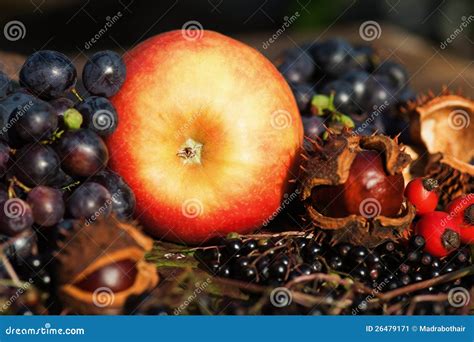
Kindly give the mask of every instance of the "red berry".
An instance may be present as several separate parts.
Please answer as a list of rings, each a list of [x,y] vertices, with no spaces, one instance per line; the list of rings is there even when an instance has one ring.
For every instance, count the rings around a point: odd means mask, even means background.
[[[460,230],[458,226],[454,224],[447,213],[439,211],[433,211],[422,216],[416,226],[416,234],[423,236],[426,242],[424,250],[434,256],[439,257],[444,257],[460,246]]]
[[[438,188],[437,181],[431,178],[416,178],[411,181],[407,184],[405,191],[405,196],[411,204],[412,203],[416,208],[416,211],[418,215],[426,214],[435,210],[438,204],[439,196],[436,189]]]
[[[474,193],[471,193],[458,197],[448,204],[446,210],[454,223],[459,227],[461,236],[461,241],[466,244],[474,243]]]

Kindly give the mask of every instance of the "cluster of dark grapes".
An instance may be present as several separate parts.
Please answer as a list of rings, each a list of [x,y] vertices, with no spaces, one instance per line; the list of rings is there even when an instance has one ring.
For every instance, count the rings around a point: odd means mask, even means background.
[[[202,268],[217,276],[267,286],[277,287],[288,283],[299,277],[319,273],[338,273],[344,277],[349,277],[362,283],[369,288],[382,293],[442,275],[471,265],[471,256],[469,248],[462,248],[446,258],[441,260],[423,251],[425,242],[422,236],[415,235],[405,244],[388,241],[374,249],[370,249],[348,243],[331,244],[325,240],[318,242],[308,237],[287,237],[263,239],[231,238],[225,239],[221,245],[198,250],[195,255]],[[465,279],[425,288],[410,295],[447,292],[453,287],[463,286],[469,289],[471,280]],[[305,292],[334,299],[339,295],[346,290],[342,288],[327,289],[322,281],[319,287],[314,288],[312,281],[310,288],[303,289]],[[355,297],[354,304],[360,314],[381,313],[381,308],[360,307]],[[409,300],[408,294],[395,297],[394,302],[401,302]],[[361,302],[367,295],[360,297]]]
[[[48,258],[41,254],[40,240],[46,237],[59,237],[60,232],[71,228],[75,219],[84,219],[90,223],[101,217],[106,217],[113,212],[118,218],[125,219],[132,215],[135,205],[135,198],[132,191],[120,176],[107,168],[109,153],[103,139],[114,132],[118,124],[116,109],[108,99],[116,93],[125,81],[126,72],[125,65],[120,55],[111,51],[102,51],[91,56],[83,69],[82,80],[89,96],[82,98],[76,90],[77,72],[71,61],[64,55],[56,51],[44,50],[35,53],[28,57],[19,74],[19,83],[9,79],[5,74],[0,72],[0,236],[8,256],[13,265],[18,266],[19,273],[27,279],[34,274],[35,285],[51,283],[45,267],[49,262]],[[0,264],[0,277],[6,276],[5,267]]]
[[[408,124],[406,120],[397,113],[396,106],[415,98],[415,94],[408,85],[409,77],[405,68],[400,64],[390,60],[381,62],[373,48],[367,45],[353,46],[343,39],[335,38],[326,41],[303,45],[286,51],[280,61],[278,68],[289,83],[296,98],[299,109],[303,116],[303,122],[305,129],[305,134],[310,137],[320,136],[325,129],[323,125],[330,127],[341,125],[340,121],[333,121],[328,116],[318,115],[312,115],[311,101],[316,94],[327,95],[333,95],[333,105],[337,111],[350,116],[355,126],[355,130],[358,134],[367,135],[376,131],[390,135],[394,135],[404,131]]]

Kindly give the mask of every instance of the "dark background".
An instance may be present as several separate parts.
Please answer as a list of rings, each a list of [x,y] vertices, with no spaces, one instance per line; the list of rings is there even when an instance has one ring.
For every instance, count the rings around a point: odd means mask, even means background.
[[[437,91],[444,85],[454,90],[461,88],[466,95],[474,96],[474,2],[470,0],[359,0],[332,0],[326,1],[312,0],[92,0],[0,0],[0,68],[12,78],[16,78],[25,56],[42,49],[58,50],[69,55],[80,71],[88,56],[97,50],[112,49],[122,54],[132,47],[150,36],[173,29],[180,29],[191,21],[206,29],[215,30],[243,41],[257,48],[274,62],[285,48],[302,48],[304,43],[312,43],[340,35],[354,44],[372,44],[383,59],[390,59],[403,64],[409,70],[411,86],[418,92]],[[359,30],[366,21],[375,21],[380,28],[380,35],[376,40],[364,41]],[[6,39],[5,30],[8,24],[19,21],[24,28],[19,39],[11,40]],[[87,43],[103,29],[107,22],[120,12],[121,16],[91,47],[86,47]],[[265,43],[297,13],[297,17],[274,42],[265,47]],[[440,46],[464,23],[468,23],[444,49]]]
[[[2,26],[12,20],[19,20],[26,26],[25,38],[14,42],[2,40],[2,50],[29,53],[44,46],[50,48],[72,53],[83,46],[105,24],[107,16],[112,16],[119,11],[124,15],[108,32],[107,36],[102,38],[95,44],[94,49],[115,48],[119,46],[126,48],[132,46],[145,38],[164,31],[181,28],[184,23],[190,20],[197,20],[206,28],[232,35],[249,33],[270,32],[279,28],[286,17],[298,10],[301,16],[291,28],[293,32],[321,31],[335,25],[339,26],[369,20],[393,24],[425,37],[435,43],[442,41],[452,33],[461,22],[463,16],[468,17],[473,13],[474,2],[470,0],[442,0],[438,1],[422,0],[369,0],[355,1],[333,0],[328,1],[306,0],[153,0],[93,0],[87,1],[71,0],[2,0],[0,4],[0,17]],[[474,24],[448,47],[469,58],[473,56],[474,46]]]

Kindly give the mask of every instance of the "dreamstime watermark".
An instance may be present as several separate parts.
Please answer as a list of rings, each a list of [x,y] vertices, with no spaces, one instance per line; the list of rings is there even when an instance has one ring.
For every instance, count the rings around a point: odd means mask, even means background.
[[[6,216],[11,219],[14,219],[22,217],[25,213],[27,209],[26,204],[25,202],[18,198],[10,198],[4,203],[4,207],[3,209]]]
[[[449,127],[455,130],[461,130],[467,128],[470,124],[470,117],[468,112],[464,110],[460,109],[457,109],[450,112],[448,118],[448,123]]]
[[[364,132],[364,130],[372,124],[376,119],[379,116],[388,108],[389,104],[389,103],[386,99],[380,106],[374,105],[373,110],[369,116],[356,128],[352,131],[353,136],[354,135],[358,135]]]
[[[362,201],[361,202],[359,206],[359,211],[362,216],[366,218],[373,218],[379,215],[380,215],[382,208],[380,203],[377,199],[373,198],[367,198]]]
[[[189,41],[194,41],[198,40],[202,38],[204,34],[204,29],[202,25],[199,21],[193,20],[184,23],[181,29],[181,33],[184,39],[188,40]]]
[[[106,17],[106,22],[103,26],[89,41],[85,42],[84,46],[86,50],[88,50],[96,43],[101,39],[103,35],[105,35],[112,26],[118,22],[123,16],[122,12],[118,11],[115,15]]]
[[[180,315],[182,311],[184,311],[191,303],[195,301],[198,297],[212,282],[211,278],[208,277],[205,281],[196,283],[195,288],[192,294],[188,296],[184,302],[174,309],[173,314],[176,315]]]
[[[15,115],[10,117],[10,118],[7,123],[3,126],[0,132],[0,136],[8,133],[8,132],[22,116],[24,116],[33,105],[33,101],[31,100],[29,101],[23,105],[16,108]]]
[[[271,124],[273,128],[280,130],[290,127],[292,123],[292,117],[290,113],[286,110],[282,109],[278,109],[271,114]]]
[[[106,287],[98,287],[93,293],[92,298],[93,304],[97,307],[102,308],[113,305],[113,304],[115,300],[115,295],[113,291],[110,288]]]
[[[291,290],[285,287],[277,287],[272,290],[270,294],[270,303],[274,306],[278,308],[282,308],[283,307],[288,306],[292,303],[292,299],[293,299]]]
[[[377,284],[377,286],[372,289],[371,293],[366,296],[357,306],[352,309],[352,315],[357,315],[361,310],[364,311],[366,310],[369,304],[374,298],[378,293],[380,293],[387,284],[385,281],[380,282],[382,283]]]
[[[10,326],[5,329],[5,334],[8,335],[85,335],[85,328],[53,328],[50,323],[44,323],[44,327],[36,328],[17,328]]]
[[[462,287],[457,287],[450,289],[448,293],[448,302],[452,307],[459,308],[467,305],[470,301],[470,296],[469,292],[466,288]]]
[[[110,129],[116,125],[116,117],[112,112],[108,110],[103,109],[95,112],[92,118],[92,123],[94,127],[95,128],[100,131],[105,131]]]
[[[474,193],[469,193],[462,199],[460,203],[458,203],[455,207],[451,209],[446,218],[442,219],[440,224],[443,228],[447,226],[449,222],[450,221],[455,217],[462,211],[463,211],[466,205],[473,199],[474,195]]]
[[[4,29],[4,35],[7,40],[12,41],[17,41],[23,39],[26,35],[26,28],[24,24],[20,21],[16,20],[12,20],[5,24]]]
[[[469,15],[469,17],[463,16],[461,18],[462,21],[460,25],[451,33],[447,39],[440,43],[440,47],[443,51],[450,44],[468,27],[470,23],[474,21],[474,17],[473,15]]]
[[[202,214],[204,210],[202,202],[198,199],[194,198],[190,198],[183,202],[182,207],[182,213],[185,217],[193,219],[196,218]]]
[[[378,22],[371,20],[362,23],[359,28],[359,34],[362,39],[366,41],[372,41],[380,38],[382,33],[382,31],[381,27]]]
[[[32,278],[28,278],[28,282],[23,283],[8,300],[4,302],[0,311],[1,312],[5,312],[16,300],[32,286],[34,282]]]
[[[86,220],[84,225],[88,226],[96,221],[100,216],[106,212],[109,207],[113,205],[114,199],[115,201],[117,197],[121,195],[122,192],[119,188],[115,193],[111,195],[111,198],[106,200],[102,206],[88,218]]]
[[[292,15],[283,17],[284,21],[280,28],[269,38],[265,41],[262,44],[263,49],[266,49],[278,39],[286,30],[287,29],[300,17],[300,13],[297,11]]]
[[[284,199],[281,203],[279,207],[263,222],[263,226],[266,226],[282,212],[293,200],[297,198],[301,191],[297,188],[294,192],[289,195],[286,192],[284,195]]]

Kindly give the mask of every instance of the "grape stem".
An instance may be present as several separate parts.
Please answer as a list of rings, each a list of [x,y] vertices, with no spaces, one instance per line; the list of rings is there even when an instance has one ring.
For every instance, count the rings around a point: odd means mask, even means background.
[[[60,139],[62,135],[63,135],[65,131],[64,130],[56,129],[51,135],[51,137],[47,139],[40,142],[40,143],[45,145],[46,144],[51,144]]]
[[[9,198],[17,197],[14,188],[14,186],[17,186],[26,192],[30,192],[31,190],[31,188],[30,188],[17,179],[14,175],[13,177],[9,179],[9,184],[10,182],[8,189],[8,194]]]
[[[79,94],[76,89],[77,88],[72,88],[71,91],[76,98],[81,102],[83,101],[83,99]]]
[[[76,182],[69,184],[66,186],[61,188],[61,190],[64,190],[71,191],[71,187],[72,188],[78,185],[79,183],[80,185],[80,181],[76,181]]]

